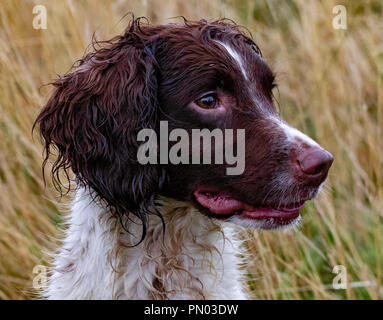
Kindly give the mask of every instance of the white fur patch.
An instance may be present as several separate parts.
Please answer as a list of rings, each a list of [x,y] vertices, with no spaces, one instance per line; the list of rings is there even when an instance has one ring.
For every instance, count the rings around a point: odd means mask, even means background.
[[[287,225],[276,225],[274,219],[272,218],[268,219],[258,220],[253,219],[243,218],[237,215],[230,217],[228,221],[246,228],[263,229],[296,229],[298,228],[301,221],[302,220],[300,215],[289,224]]]
[[[244,69],[242,60],[239,54],[232,48],[228,45],[222,42],[215,40],[218,43],[224,47],[232,58],[237,62],[245,79],[248,80],[248,78],[245,69]]]
[[[149,224],[144,242],[137,246],[130,246],[137,243],[141,235],[140,221],[131,216],[135,223],[129,223],[129,233],[123,230],[118,220],[111,217],[101,204],[95,204],[83,189],[79,189],[69,219],[65,238],[55,257],[47,288],[42,295],[50,299],[219,299],[248,299],[244,289],[245,277],[240,265],[243,261],[238,257],[244,254],[241,250],[241,242],[235,236],[235,231],[230,224],[225,224],[208,218],[203,215],[189,203],[168,199],[161,199],[162,206],[158,207],[167,225],[164,234],[161,221],[157,216],[148,216]]]
[[[295,142],[298,140],[300,140],[304,142],[309,145],[315,146],[319,146],[315,141],[300,131],[284,122],[278,119],[274,118],[273,120],[278,124],[278,126],[282,128],[287,138],[290,142]]]

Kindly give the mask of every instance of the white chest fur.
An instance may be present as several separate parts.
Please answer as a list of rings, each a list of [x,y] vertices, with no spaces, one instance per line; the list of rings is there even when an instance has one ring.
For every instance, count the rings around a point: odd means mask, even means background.
[[[167,225],[164,234],[161,221],[157,216],[150,216],[149,225],[145,239],[137,246],[131,246],[139,241],[141,234],[141,225],[135,220],[129,223],[129,233],[123,230],[118,220],[114,219],[102,206],[92,202],[84,190],[79,189],[73,204],[63,242],[55,256],[54,263],[48,286],[43,295],[50,299],[247,299],[244,287],[243,273],[240,268],[240,241],[236,239],[233,227],[207,218],[187,203],[164,198],[159,209]]]

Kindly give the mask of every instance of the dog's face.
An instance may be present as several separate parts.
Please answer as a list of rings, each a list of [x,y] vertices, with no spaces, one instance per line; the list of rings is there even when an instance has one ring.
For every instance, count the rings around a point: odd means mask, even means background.
[[[164,190],[168,196],[191,201],[203,213],[221,219],[227,219],[248,226],[267,228],[275,228],[293,223],[299,219],[299,211],[304,205],[305,201],[314,197],[325,178],[333,160],[332,156],[311,139],[281,120],[274,104],[272,90],[276,86],[275,77],[256,46],[249,39],[230,32],[218,34],[203,41],[189,38],[178,31],[159,60],[164,82],[160,84],[160,104],[163,111],[160,119],[169,121],[170,130],[181,127],[191,132],[194,128],[222,129],[245,129],[245,167],[243,173],[238,175],[226,175],[227,164],[213,164],[202,164],[198,165],[180,164],[167,167],[169,181]],[[201,160],[206,151],[201,148]],[[209,152],[215,152],[214,145]]]
[[[280,119],[274,104],[272,91],[276,84],[274,75],[262,57],[256,44],[235,25],[223,21],[213,22],[187,22],[183,25],[169,25],[154,27],[140,25],[139,20],[135,20],[123,36],[113,39],[107,47],[85,56],[74,71],[55,81],[56,90],[37,119],[45,144],[48,158],[52,145],[57,148],[59,157],[53,168],[54,177],[60,168],[72,168],[80,183],[91,188],[99,198],[105,201],[116,214],[121,215],[131,212],[146,222],[146,215],[150,213],[158,195],[189,201],[206,215],[253,227],[275,228],[291,224],[299,219],[299,211],[307,200],[315,196],[326,177],[333,157],[312,140]],[[214,163],[215,145],[211,144],[212,164],[141,164],[137,162],[138,143],[136,134],[145,127],[159,133],[159,121],[168,121],[169,131],[181,128],[192,135],[193,129],[233,129],[234,137],[232,145],[244,144],[244,167],[240,175],[227,175],[227,162]],[[237,140],[235,133],[240,129],[245,131],[245,139]],[[201,159],[206,149],[201,148]]]

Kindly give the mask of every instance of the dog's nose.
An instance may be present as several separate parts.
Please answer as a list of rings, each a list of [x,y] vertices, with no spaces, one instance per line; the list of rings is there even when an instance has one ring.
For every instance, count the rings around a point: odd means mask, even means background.
[[[304,150],[298,155],[297,160],[299,167],[301,172],[305,177],[314,182],[323,182],[326,177],[334,159],[332,155],[327,151],[323,149],[318,146],[311,146]]]

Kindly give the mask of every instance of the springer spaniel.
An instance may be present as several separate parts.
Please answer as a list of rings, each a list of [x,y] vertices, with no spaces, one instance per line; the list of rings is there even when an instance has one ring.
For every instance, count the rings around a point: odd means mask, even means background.
[[[310,138],[281,120],[274,105],[272,91],[276,84],[274,75],[262,57],[260,50],[247,31],[229,20],[190,22],[154,26],[135,18],[123,34],[103,43],[99,48],[87,54],[65,75],[54,81],[55,90],[36,120],[45,143],[45,164],[52,153],[58,153],[51,172],[55,185],[61,189],[60,172],[72,170],[76,178],[76,192],[62,245],[54,256],[54,264],[44,296],[51,299],[244,299],[248,298],[241,258],[245,255],[234,224],[265,229],[274,229],[296,224],[300,218],[299,212],[306,201],[316,196],[328,173],[334,157]],[[194,129],[245,130],[245,139],[235,139],[232,145],[245,144],[245,166],[242,174],[227,175],[228,162],[207,164],[139,163],[137,153],[142,143],[136,138],[140,130],[145,128],[159,132],[160,121],[167,121],[170,130],[180,128],[189,133]]]

